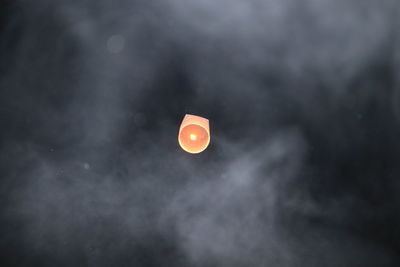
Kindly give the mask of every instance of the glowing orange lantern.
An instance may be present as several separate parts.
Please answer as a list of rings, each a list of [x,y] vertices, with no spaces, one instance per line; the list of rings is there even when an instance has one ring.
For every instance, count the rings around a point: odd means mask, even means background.
[[[199,153],[205,150],[208,146],[210,142],[210,137],[209,120],[205,118],[198,116],[186,114],[182,122],[179,130],[178,141],[183,150],[194,154]]]

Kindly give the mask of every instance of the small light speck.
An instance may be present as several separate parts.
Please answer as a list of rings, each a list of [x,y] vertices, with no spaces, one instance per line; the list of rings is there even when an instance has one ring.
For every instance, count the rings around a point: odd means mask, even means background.
[[[107,47],[108,51],[115,54],[119,53],[124,49],[125,45],[125,38],[121,35],[117,34],[119,35],[112,35],[107,41]]]
[[[90,164],[89,163],[85,163],[84,162],[83,167],[85,170],[89,170],[90,168]]]

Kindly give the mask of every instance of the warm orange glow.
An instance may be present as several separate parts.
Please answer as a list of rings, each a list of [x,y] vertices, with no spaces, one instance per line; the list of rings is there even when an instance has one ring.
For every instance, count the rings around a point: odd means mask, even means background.
[[[179,130],[178,141],[181,147],[186,151],[193,154],[202,152],[207,148],[210,142],[210,137],[209,120],[205,118],[198,116],[186,114],[182,122]]]

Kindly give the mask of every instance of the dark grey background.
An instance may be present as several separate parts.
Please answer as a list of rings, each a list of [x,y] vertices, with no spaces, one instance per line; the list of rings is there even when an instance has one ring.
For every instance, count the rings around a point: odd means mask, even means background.
[[[0,2],[0,266],[150,266],[339,267],[400,266],[400,82],[400,2],[395,0],[247,0],[154,0],[150,1],[104,0],[16,0]],[[179,148],[177,138],[179,124],[186,112],[210,118],[212,137],[210,148],[198,155],[189,155]]]

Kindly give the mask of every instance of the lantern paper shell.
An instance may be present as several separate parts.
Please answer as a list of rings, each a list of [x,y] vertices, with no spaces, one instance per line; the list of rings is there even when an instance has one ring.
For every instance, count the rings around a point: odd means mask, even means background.
[[[194,154],[199,153],[205,150],[208,146],[210,142],[210,137],[209,120],[205,118],[198,116],[186,114],[181,124],[179,131],[178,137],[178,141],[183,150],[190,153]]]

